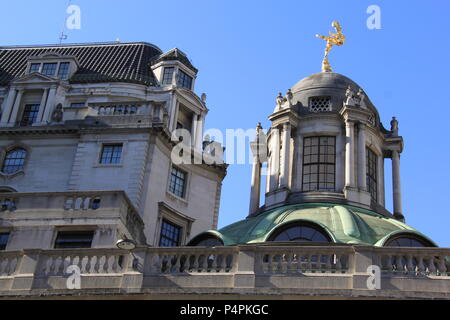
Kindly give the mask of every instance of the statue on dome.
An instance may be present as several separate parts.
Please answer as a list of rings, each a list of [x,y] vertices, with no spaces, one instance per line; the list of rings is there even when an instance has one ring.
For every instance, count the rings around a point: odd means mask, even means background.
[[[328,60],[328,55],[330,50],[332,49],[333,45],[342,46],[345,42],[345,37],[342,33],[342,29],[340,26],[339,22],[335,21],[332,22],[332,27],[336,29],[336,33],[329,32],[329,36],[324,36],[317,34],[315,36],[323,39],[326,40],[326,45],[324,58],[322,62],[322,72],[332,72],[332,69]]]
[[[345,97],[346,95],[345,105],[350,106],[357,106],[358,104],[358,98],[355,94],[350,85],[349,85],[347,89],[346,90]]]
[[[392,117],[392,119],[390,123],[391,124],[391,128],[392,136],[398,136],[398,119],[397,121],[396,117]]]
[[[280,91],[276,99],[277,107],[276,111],[278,111],[282,109],[282,105],[286,102],[287,99],[286,98],[282,96],[281,92]]]
[[[366,109],[365,100],[365,96],[366,98],[365,94],[361,88],[360,87],[357,94],[356,94],[358,98],[360,107]]]

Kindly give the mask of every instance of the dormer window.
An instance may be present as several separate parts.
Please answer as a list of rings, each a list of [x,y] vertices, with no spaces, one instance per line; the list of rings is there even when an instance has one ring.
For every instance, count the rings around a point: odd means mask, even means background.
[[[184,88],[191,89],[192,83],[192,77],[191,77],[184,72],[180,70],[179,69],[178,74],[177,85]]]
[[[38,72],[39,72],[41,64],[39,63],[32,63],[30,67],[29,73]]]
[[[69,74],[69,69],[70,63],[68,62],[63,62],[59,64],[58,74],[58,78],[63,79],[67,79]]]
[[[42,74],[49,76],[54,76],[56,72],[57,67],[57,63],[44,63],[42,69]]]
[[[165,67],[163,77],[162,84],[168,85],[172,84],[173,75],[175,67]]]

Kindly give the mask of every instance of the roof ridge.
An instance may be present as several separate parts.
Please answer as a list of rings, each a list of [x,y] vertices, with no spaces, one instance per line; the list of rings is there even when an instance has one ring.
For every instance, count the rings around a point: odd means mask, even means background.
[[[147,45],[152,47],[163,53],[163,51],[157,46],[151,43],[147,42],[119,42],[113,41],[111,42],[93,42],[79,43],[57,44],[48,44],[26,45],[0,46],[0,50],[11,49],[31,49],[44,48],[48,48],[77,47],[90,47],[97,46],[130,45]]]

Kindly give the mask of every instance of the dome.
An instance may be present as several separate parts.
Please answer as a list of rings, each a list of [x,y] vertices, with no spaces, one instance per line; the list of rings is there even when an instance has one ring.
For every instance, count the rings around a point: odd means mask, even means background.
[[[369,210],[347,205],[340,205],[325,203],[311,203],[303,204],[288,205],[264,212],[255,216],[247,218],[218,230],[212,230],[201,233],[191,240],[191,245],[208,236],[219,239],[225,245],[230,245],[250,243],[259,243],[273,240],[273,235],[285,225],[305,224],[323,231],[324,236],[336,243],[382,246],[391,238],[399,234],[421,239],[430,246],[437,246],[434,242],[413,228],[399,221]]]
[[[349,85],[356,94],[360,88],[363,90],[358,84],[349,78],[341,74],[332,72],[319,72],[311,75],[301,80],[290,89],[293,95],[293,105],[298,104],[300,113],[306,112],[300,107],[308,107],[311,98],[320,97],[329,97],[331,104],[331,111],[337,112],[342,108],[345,97],[346,90]],[[377,111],[366,94],[365,102],[368,108],[373,110],[378,115]]]

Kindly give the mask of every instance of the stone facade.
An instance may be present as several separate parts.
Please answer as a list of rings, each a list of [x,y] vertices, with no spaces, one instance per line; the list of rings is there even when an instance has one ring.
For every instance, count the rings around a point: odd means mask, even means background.
[[[180,228],[179,245],[186,243],[191,236],[205,229],[216,228],[221,184],[226,172],[225,166],[212,166],[204,164],[186,164],[177,166],[185,175],[183,195],[175,195],[169,189],[172,167],[171,152],[176,142],[171,139],[172,130],[182,126],[191,132],[193,152],[201,155],[204,122],[208,109],[204,101],[193,92],[197,72],[184,53],[177,49],[164,53],[156,46],[146,43],[109,43],[103,44],[15,47],[2,48],[0,100],[1,106],[0,147],[2,166],[0,174],[0,191],[9,192],[1,197],[6,203],[14,202],[16,208],[0,213],[0,233],[10,233],[6,250],[53,248],[57,230],[95,230],[92,247],[115,247],[115,242],[124,237],[130,237],[142,245],[159,245],[159,236],[163,219]],[[129,211],[135,212],[139,232],[132,232],[126,222],[103,217],[103,206],[111,213],[121,208],[120,203],[109,201],[103,193],[108,191],[120,192]],[[19,168],[5,172],[7,156],[19,148],[27,153]],[[71,197],[83,199],[86,208],[77,203],[79,211],[87,213],[76,219],[68,216],[65,206]],[[120,146],[119,159],[104,163],[105,146]],[[90,206],[97,197],[100,208],[94,211]]]

